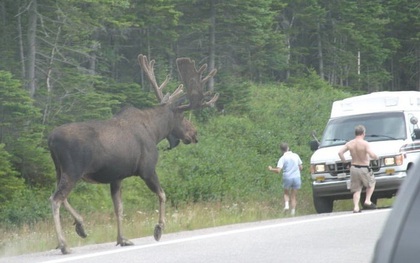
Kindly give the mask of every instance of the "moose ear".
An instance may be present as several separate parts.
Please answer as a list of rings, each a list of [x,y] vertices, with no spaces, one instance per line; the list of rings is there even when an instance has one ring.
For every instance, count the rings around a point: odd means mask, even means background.
[[[180,141],[180,140],[171,134],[170,133],[166,139],[167,139],[169,143],[169,147],[165,150],[170,150],[174,148],[179,145]]]

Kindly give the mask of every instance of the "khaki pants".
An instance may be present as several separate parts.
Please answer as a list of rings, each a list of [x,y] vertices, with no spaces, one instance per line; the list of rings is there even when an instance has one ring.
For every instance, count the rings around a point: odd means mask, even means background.
[[[366,167],[356,167],[352,165],[350,169],[350,188],[351,192],[354,192],[361,191],[363,187],[365,187],[369,188],[374,186],[376,181],[373,172],[370,168]]]

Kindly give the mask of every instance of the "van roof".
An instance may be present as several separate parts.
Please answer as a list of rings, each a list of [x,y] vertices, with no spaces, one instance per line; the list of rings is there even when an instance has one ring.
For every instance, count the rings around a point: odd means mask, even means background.
[[[352,97],[341,100],[335,101],[332,106],[331,114],[331,118],[353,115],[377,112],[392,111],[420,110],[420,92],[416,91],[383,91],[381,92],[375,92],[368,94]]]

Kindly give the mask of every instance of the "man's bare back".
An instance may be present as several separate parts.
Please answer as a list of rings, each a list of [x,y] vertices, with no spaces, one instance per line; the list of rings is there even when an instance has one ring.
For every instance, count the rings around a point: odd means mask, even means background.
[[[340,150],[338,154],[341,160],[341,161],[346,162],[344,155],[345,152],[350,151],[351,159],[352,157],[351,164],[356,165],[365,166],[369,166],[370,162],[371,159],[375,159],[374,160],[378,158],[376,154],[372,151],[368,142],[364,140],[364,131],[363,134],[357,135],[356,135],[355,139],[352,140],[346,143]]]

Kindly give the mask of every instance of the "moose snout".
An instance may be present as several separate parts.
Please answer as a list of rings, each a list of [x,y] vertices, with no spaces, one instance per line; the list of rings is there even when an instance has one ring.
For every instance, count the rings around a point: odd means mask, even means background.
[[[187,138],[183,140],[184,145],[185,144],[189,144],[194,143],[192,144],[198,143],[198,142],[197,138]]]
[[[182,140],[184,144],[189,144],[194,143],[192,144],[198,143],[198,139],[196,134],[192,134],[192,135],[187,136]]]

